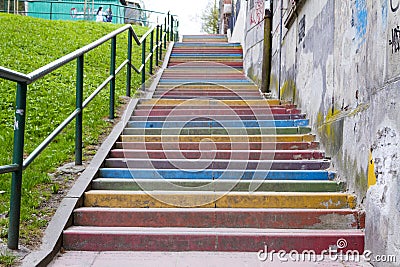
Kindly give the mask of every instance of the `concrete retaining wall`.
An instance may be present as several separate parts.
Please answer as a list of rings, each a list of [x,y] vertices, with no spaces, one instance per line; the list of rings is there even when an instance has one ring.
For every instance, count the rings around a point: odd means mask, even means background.
[[[281,1],[274,1],[273,20],[273,58],[270,90],[277,96],[279,85],[282,98],[292,100],[309,116],[315,132],[319,132],[319,138],[323,147],[332,159],[340,180],[347,181],[348,190],[357,194],[359,204],[365,208],[367,213],[366,232],[366,248],[371,250],[376,254],[385,254],[400,255],[400,132],[400,0],[357,0],[345,1],[323,0],[283,0],[283,19],[280,19]],[[253,23],[252,15],[257,8],[250,9],[247,3],[248,14],[246,20],[244,44],[246,73],[257,82],[261,81],[263,23]],[[280,52],[280,24],[282,20],[282,44]],[[390,266],[378,262],[376,266]]]

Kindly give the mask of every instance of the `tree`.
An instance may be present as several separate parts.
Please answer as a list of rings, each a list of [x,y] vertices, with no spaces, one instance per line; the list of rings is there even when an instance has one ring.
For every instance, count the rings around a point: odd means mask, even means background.
[[[207,33],[212,34],[217,34],[218,32],[218,25],[219,11],[217,7],[216,0],[214,0],[213,6],[211,0],[208,5],[203,11],[201,18],[202,22],[202,30]]]

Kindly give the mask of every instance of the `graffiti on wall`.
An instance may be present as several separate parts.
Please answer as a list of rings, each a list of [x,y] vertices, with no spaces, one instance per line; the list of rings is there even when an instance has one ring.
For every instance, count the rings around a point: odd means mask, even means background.
[[[299,23],[299,25],[298,36],[299,44],[302,42],[305,37],[305,16],[304,14]]]
[[[264,17],[264,0],[250,0],[250,26],[256,25],[263,21]]]
[[[395,0],[389,0],[390,2],[391,11],[394,12],[396,12],[399,8],[400,4],[398,0],[397,1]],[[393,2],[397,2],[396,4]]]
[[[387,4],[388,6],[387,10],[388,14],[387,37],[387,67],[386,80],[388,80],[399,76],[400,74],[400,40],[400,0],[387,0]]]
[[[366,40],[365,38],[367,29],[368,19],[367,4],[366,0],[353,0],[352,6],[352,10],[351,25],[355,30],[355,36],[354,40],[356,43],[357,49],[361,47],[365,41]]]
[[[389,46],[391,46],[391,50],[392,54],[398,53],[400,50],[400,26],[396,26],[398,27],[391,29],[391,35],[389,39]]]
[[[400,27],[399,25],[395,25],[397,26],[392,27],[388,42],[391,49],[392,54],[394,54],[400,51]],[[400,5],[399,0],[389,0],[390,4],[390,8],[392,13],[396,13],[398,10]]]

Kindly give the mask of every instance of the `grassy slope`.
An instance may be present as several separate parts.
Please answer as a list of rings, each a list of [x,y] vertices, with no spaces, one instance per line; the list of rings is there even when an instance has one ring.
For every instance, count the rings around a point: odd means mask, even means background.
[[[122,26],[103,23],[83,22],[50,21],[19,16],[0,14],[0,65],[24,73],[28,73],[107,34]],[[32,84],[28,86],[27,116],[25,153],[29,154],[57,125],[65,119],[67,114],[73,111],[75,104],[75,83],[76,61],[74,61]],[[48,174],[53,171],[64,162],[73,160],[74,148],[74,122],[44,151],[24,173],[21,218],[22,226],[21,235],[23,243],[29,246],[29,236],[39,234],[38,229],[48,223],[42,217],[37,207],[47,198],[54,182]],[[0,147],[0,165],[10,164],[12,156],[13,122],[16,84],[11,82],[0,79]],[[84,112],[84,146],[89,146],[98,142],[98,137],[110,125],[106,120],[108,113],[108,91],[106,88],[88,107]],[[84,97],[88,96],[109,74],[110,41],[85,55]],[[9,208],[10,186],[11,174],[0,175],[0,191],[6,191],[0,195],[0,228],[0,238],[6,238],[8,219],[3,218]],[[126,33],[117,38],[117,66],[126,59]],[[125,90],[125,72],[121,72],[117,81],[117,96],[123,95]],[[136,66],[140,65],[140,48],[136,46],[133,55],[133,61]],[[135,74],[132,88],[137,88],[140,84],[140,76]],[[147,29],[142,27],[136,27],[135,31],[140,37]]]

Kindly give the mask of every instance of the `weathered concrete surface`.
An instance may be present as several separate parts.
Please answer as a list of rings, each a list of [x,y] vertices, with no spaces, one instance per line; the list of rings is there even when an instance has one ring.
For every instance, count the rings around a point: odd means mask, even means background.
[[[261,85],[263,48],[264,30],[264,0],[256,0],[252,1],[242,1],[241,6],[242,10],[246,11],[246,18],[245,25],[244,38],[245,48],[243,52],[244,70],[247,76],[251,78],[256,84]]]
[[[318,131],[322,147],[326,149],[327,155],[331,157],[340,179],[347,182],[348,190],[358,195],[358,203],[366,208],[366,248],[371,250],[376,254],[400,255],[400,177],[399,153],[400,127],[399,107],[400,99],[400,15],[399,0],[360,0],[344,1],[322,0],[300,0],[293,6],[291,1],[274,1],[273,40],[273,52],[271,82],[271,89],[277,96],[279,84],[282,98],[293,101],[308,114],[315,131]],[[258,72],[253,70],[259,68],[257,55],[263,51],[255,45],[261,39],[263,30],[262,26],[244,30],[247,35],[244,46],[247,55],[244,62],[248,75],[256,81],[262,79]],[[279,64],[281,9],[283,7],[283,30],[281,50],[282,54],[281,67]],[[390,266],[382,263],[374,263],[378,266]],[[281,71],[281,81],[277,80]],[[251,23],[247,17],[247,26]]]

